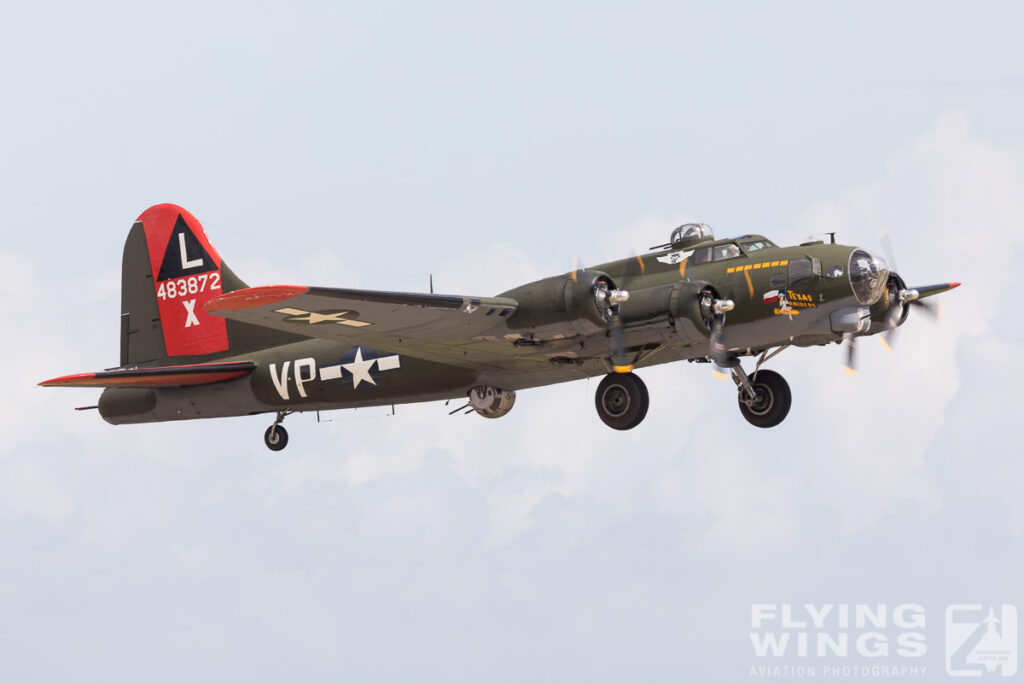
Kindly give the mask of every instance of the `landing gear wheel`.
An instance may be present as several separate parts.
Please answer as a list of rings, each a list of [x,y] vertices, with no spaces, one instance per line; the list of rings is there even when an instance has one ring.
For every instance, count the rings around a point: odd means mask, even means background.
[[[268,428],[265,433],[265,443],[270,450],[277,451],[284,449],[288,442],[288,433],[282,425],[276,424]]]
[[[599,385],[594,399],[599,417],[608,426],[618,430],[628,430],[640,424],[646,415],[649,405],[649,394],[643,381],[633,373],[614,373],[606,376]]]
[[[765,428],[773,427],[781,423],[787,415],[791,406],[791,393],[788,383],[780,374],[770,370],[757,371],[756,378],[751,377],[750,382],[756,395],[752,400],[741,387],[739,394],[739,407],[745,419],[754,426]]]

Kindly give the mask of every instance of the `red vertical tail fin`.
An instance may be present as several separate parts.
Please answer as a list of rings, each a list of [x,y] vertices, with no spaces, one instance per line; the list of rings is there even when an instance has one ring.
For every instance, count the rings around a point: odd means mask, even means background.
[[[170,358],[221,355],[230,350],[228,330],[225,319],[205,313],[204,305],[208,300],[245,286],[225,265],[197,219],[185,209],[172,204],[161,204],[149,208],[138,217],[126,241],[122,267],[122,315],[121,360],[123,366]]]

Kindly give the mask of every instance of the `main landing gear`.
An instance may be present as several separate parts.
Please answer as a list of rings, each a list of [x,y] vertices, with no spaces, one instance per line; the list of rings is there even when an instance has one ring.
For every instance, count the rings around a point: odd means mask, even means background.
[[[599,385],[594,399],[599,417],[608,426],[618,430],[628,430],[640,424],[646,415],[649,407],[649,393],[644,383],[635,373],[613,373],[606,376]]]
[[[792,395],[788,383],[780,374],[771,370],[757,370],[749,376],[741,368],[738,360],[734,359],[730,369],[738,390],[738,403],[742,415],[750,424],[762,428],[774,427],[785,419],[791,407]],[[628,430],[640,424],[646,416],[650,403],[647,387],[638,376],[630,372],[609,374],[599,384],[595,397],[595,403],[599,417],[608,426],[618,430]]]
[[[749,376],[742,370],[738,359],[732,359],[730,366],[732,377],[738,388],[738,401],[740,410],[744,418],[752,425],[763,428],[774,427],[782,422],[790,411],[792,396],[788,383],[780,374],[771,370],[759,370],[760,365],[767,359],[763,353],[753,374]]]
[[[281,423],[287,415],[291,415],[292,411],[279,411],[273,424],[266,430],[264,438],[266,446],[273,451],[279,451],[284,449],[288,442],[288,433]]]

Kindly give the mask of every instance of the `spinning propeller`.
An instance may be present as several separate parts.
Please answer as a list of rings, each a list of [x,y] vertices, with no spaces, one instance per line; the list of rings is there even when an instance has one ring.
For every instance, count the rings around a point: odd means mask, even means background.
[[[713,372],[717,378],[724,379],[728,377],[724,370],[736,364],[729,355],[725,344],[724,333],[725,313],[733,309],[736,304],[730,299],[717,299],[709,288],[702,292],[701,301],[701,311],[705,320],[709,322],[710,330],[710,340],[709,356],[713,363]]]
[[[632,371],[633,367],[627,355],[622,321],[620,313],[620,305],[629,299],[629,294],[627,290],[615,288],[609,277],[601,273],[595,280],[591,290],[598,310],[609,324],[609,335],[611,342],[611,362],[615,373],[627,373]],[[574,256],[573,265],[570,276],[574,283],[578,283],[587,271],[586,266],[582,265],[578,257]]]
[[[892,353],[896,346],[897,330],[905,321],[911,308],[916,308],[936,322],[941,322],[941,307],[939,302],[925,302],[924,298],[947,291],[960,286],[959,282],[945,283],[920,287],[908,288],[903,280],[898,274],[890,237],[885,232],[880,238],[888,262],[891,266],[882,299],[887,309],[884,320],[885,329],[879,337],[880,342],[887,351]],[[846,347],[846,358],[843,370],[856,377],[856,338],[864,333],[846,333],[843,337],[843,343]]]

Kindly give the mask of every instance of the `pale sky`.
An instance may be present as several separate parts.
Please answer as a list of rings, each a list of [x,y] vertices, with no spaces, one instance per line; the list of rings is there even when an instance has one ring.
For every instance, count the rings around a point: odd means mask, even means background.
[[[1024,11],[1018,3],[741,3],[281,4],[6,3],[0,6],[0,287],[7,317],[0,349],[7,364],[0,422],[0,681],[363,680],[739,681],[749,679],[751,603],[917,603],[927,609],[928,681],[943,679],[943,610],[952,603],[1024,604],[1024,469],[1017,426],[1023,328],[1016,263],[1024,254]],[[160,201],[179,203],[200,218],[224,259],[250,284],[303,284],[424,291],[431,272],[440,290],[485,296],[569,268],[575,256],[591,264],[659,244],[685,219],[708,222],[720,236],[758,231],[783,244],[833,229],[841,242],[878,250],[881,231],[891,234],[901,274],[910,285],[960,280],[964,287],[944,296],[941,326],[911,313],[894,356],[867,339],[856,380],[841,373],[842,349],[788,350],[769,364],[790,380],[794,407],[780,428],[760,431],[741,419],[733,390],[701,366],[678,364],[640,371],[653,400],[646,422],[626,434],[606,429],[593,411],[594,381],[525,391],[505,418],[451,417],[441,403],[379,411],[291,416],[289,448],[273,454],[261,442],[268,416],[116,428],[72,407],[95,404],[98,390],[42,390],[40,379],[117,365],[121,246],[136,215]]]

